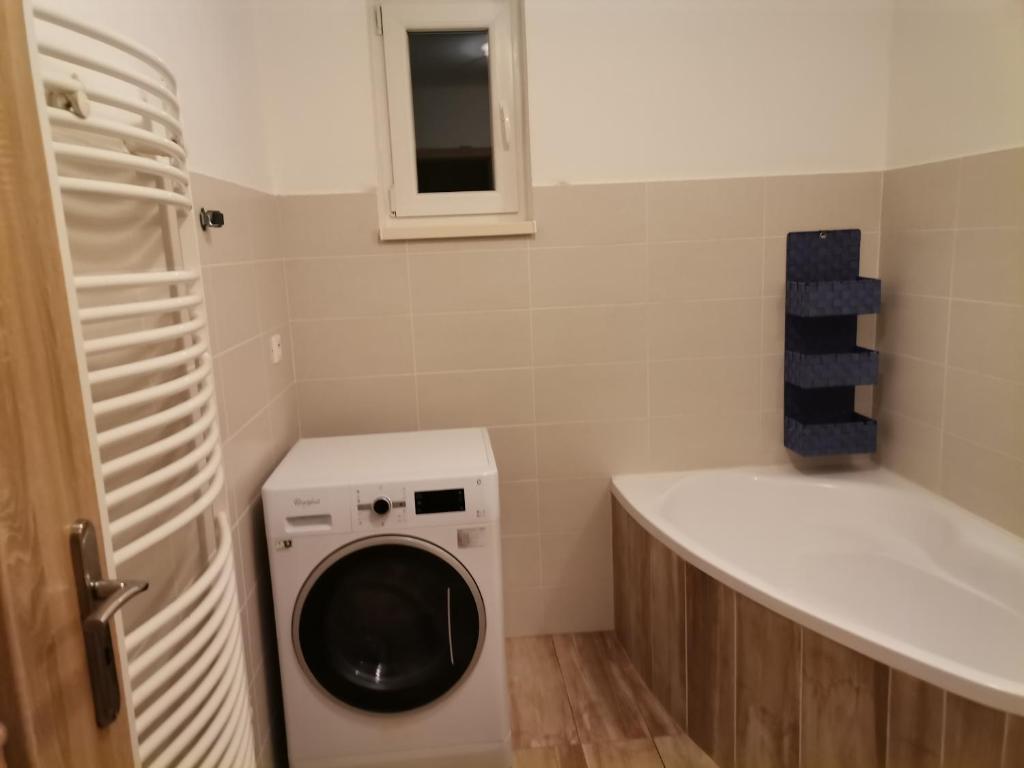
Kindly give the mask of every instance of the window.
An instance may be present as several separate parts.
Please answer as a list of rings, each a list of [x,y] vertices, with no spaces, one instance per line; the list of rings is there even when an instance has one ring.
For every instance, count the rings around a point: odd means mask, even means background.
[[[381,141],[382,238],[531,233],[534,229],[527,215],[528,175],[525,166],[525,128],[518,46],[519,18],[512,0],[386,0],[375,9],[379,46],[377,110]]]

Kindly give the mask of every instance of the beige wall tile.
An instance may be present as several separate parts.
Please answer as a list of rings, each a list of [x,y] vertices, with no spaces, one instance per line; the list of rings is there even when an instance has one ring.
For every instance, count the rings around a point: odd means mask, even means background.
[[[272,401],[267,407],[267,411],[271,441],[274,446],[273,453],[278,460],[284,456],[300,437],[300,429],[297,402],[297,389],[293,386]]]
[[[540,536],[504,536],[501,542],[502,548],[503,586],[508,589],[514,590],[541,586],[541,567]]]
[[[291,260],[286,265],[291,320],[372,315],[404,314],[409,312],[409,304],[406,259],[402,254],[382,254],[374,256]]]
[[[764,297],[761,307],[761,352],[765,354],[783,354],[785,346],[785,299],[783,295]]]
[[[650,354],[652,359],[692,357],[748,356],[759,353],[761,329],[761,299],[740,299],[653,304],[650,309]]]
[[[956,222],[957,189],[960,160],[950,160],[888,171],[885,173],[882,224],[884,230],[929,229],[952,229]]]
[[[574,530],[589,527],[597,520],[609,518],[611,511],[610,481],[605,476],[594,478],[566,478],[541,480],[539,486],[539,523],[541,532],[552,532]]]
[[[880,361],[879,382],[876,390],[880,409],[896,411],[917,421],[937,427],[941,426],[945,369],[943,365],[894,354],[882,354]]]
[[[697,412],[675,417],[651,419],[651,462],[656,470],[675,470],[738,465],[755,463],[760,454],[759,440],[761,419],[758,410],[740,411]]]
[[[286,257],[282,249],[282,244],[279,216],[281,201],[280,197],[252,190],[246,190],[247,207],[249,215],[246,225],[250,231],[251,249],[252,257],[258,260],[279,260]]]
[[[250,228],[246,224],[251,218],[248,211],[246,189],[233,183],[192,172],[190,176],[192,197],[197,210],[204,207],[222,211],[225,215],[226,227],[201,231],[196,221],[196,228],[201,262],[204,266],[225,263],[248,261],[252,259],[252,244]]]
[[[545,617],[544,591],[539,588],[510,590],[506,585],[504,592],[504,616],[506,637],[532,637],[549,633],[548,624]]]
[[[259,304],[259,313],[261,329],[265,332],[287,325],[289,321],[289,316],[286,281],[283,262],[278,260],[260,262],[254,266],[254,270]]]
[[[952,230],[894,230],[884,232],[882,240],[881,278],[887,295],[896,292],[945,297],[949,295],[956,233]]]
[[[530,312],[523,310],[497,312],[481,312],[415,316],[413,322],[417,371],[426,372],[525,367],[531,364]]]
[[[619,472],[641,471],[648,466],[648,423],[643,421],[584,423],[541,425],[537,427],[538,473],[543,478],[597,476],[606,477]]]
[[[498,250],[525,250],[533,239],[533,235],[515,235],[511,236],[456,238],[442,238],[405,241],[406,249],[409,254],[420,254],[444,252],[449,253],[468,251],[476,252]]]
[[[232,264],[207,268],[204,273],[206,281],[204,286],[210,320],[214,328],[215,352],[228,349],[259,334],[261,330],[260,317],[260,294],[256,277],[256,266],[252,264]]]
[[[1021,506],[1021,500],[1024,496],[1024,462],[974,445],[948,434],[944,441],[941,487],[943,493],[957,503],[983,516],[1020,536],[1024,536],[1024,511]]]
[[[426,374],[417,377],[421,429],[432,429],[490,425],[512,425],[532,422],[534,417],[532,372],[528,369]]]
[[[647,417],[647,371],[644,363],[627,363],[623,364],[537,368],[535,372],[536,414],[538,423],[641,418]]]
[[[557,587],[573,585],[586,587],[595,582],[611,583],[611,531],[610,511],[607,516],[593,520],[590,526],[573,531],[542,534],[540,538],[541,546],[541,569],[542,587]]]
[[[1024,226],[1024,148],[1014,149],[967,157],[962,160],[960,185],[958,201],[958,227]]]
[[[902,416],[894,412],[883,410],[878,417],[878,458],[882,464],[929,489],[938,490],[939,485],[941,458],[941,434],[938,428]]]
[[[581,588],[577,585],[540,589],[539,596],[545,631],[557,634],[602,631],[612,626],[613,615],[611,587],[610,583],[602,583],[595,579],[585,588]]]
[[[304,258],[372,254],[380,252],[404,251],[404,243],[384,242],[379,241],[375,192],[346,194],[290,195],[279,198],[279,217],[283,258]]]
[[[553,365],[583,363],[600,363],[641,360],[646,356],[645,342],[646,316],[645,307],[636,305],[609,306],[535,310],[533,316],[534,361],[536,365]]]
[[[1020,304],[1024,304],[1024,229],[1016,228],[959,230],[956,236],[956,254],[954,266],[952,295],[957,298]]]
[[[951,308],[948,361],[950,365],[1024,383],[1024,306],[1014,306],[958,301],[952,301]]]
[[[604,184],[600,185],[566,185],[534,188],[534,207],[538,230],[535,240],[537,246],[587,245],[644,242],[646,238],[645,213],[645,189],[643,184]]]
[[[1019,459],[1024,459],[1024,385],[990,377],[951,367],[946,374],[946,390],[943,426],[946,432],[983,447],[1009,454]]]
[[[761,295],[762,289],[763,239],[750,239],[703,241],[654,244],[650,245],[650,296],[653,301],[752,297]]]
[[[413,376],[389,376],[329,381],[300,381],[297,385],[298,404],[302,436],[309,437],[413,430],[417,428],[415,382]]]
[[[498,467],[499,475],[503,482],[509,482],[537,478],[537,463],[536,429],[533,425],[522,426],[489,427],[489,431],[492,447]]]
[[[729,237],[759,237],[762,233],[765,179],[759,178],[736,178],[653,183],[647,184],[649,238],[651,242],[678,240],[696,240]]]
[[[419,313],[526,308],[529,304],[529,271],[527,250],[521,248],[514,250],[480,251],[466,251],[409,255],[409,263],[413,312]]]
[[[651,415],[655,417],[672,416],[690,413],[726,410],[755,410],[759,408],[759,393],[760,359],[756,357],[718,358],[659,361],[651,362]]]
[[[881,191],[881,174],[876,172],[769,177],[766,182],[765,201],[765,236],[785,235],[790,232],[832,229],[858,228],[865,231],[876,231],[880,229]]]
[[[280,328],[273,329],[259,338],[260,352],[265,364],[269,398],[272,399],[277,397],[295,382],[292,342],[288,325]],[[273,363],[271,356],[271,339],[275,334],[280,336],[282,348],[282,360],[278,363]]]
[[[646,246],[642,244],[533,249],[530,254],[532,302],[535,307],[558,307],[603,304],[635,303],[644,301],[647,296],[647,267]]]
[[[296,376],[300,379],[341,378],[409,373],[413,372],[412,333],[410,318],[406,316],[386,316],[316,320],[297,320],[292,325]]]
[[[258,337],[238,346],[218,357],[216,373],[218,377],[217,385],[223,390],[226,421],[228,435],[234,434],[259,411],[264,407],[270,398],[267,373],[262,338]]]
[[[878,325],[878,347],[885,351],[915,357],[942,364],[945,360],[947,331],[949,312],[949,302],[943,299],[899,294],[887,294],[884,298]]]
[[[539,530],[539,507],[538,484],[534,479],[525,481],[505,482],[500,483],[501,531],[503,536],[537,534]]]
[[[224,442],[224,459],[226,480],[232,505],[236,518],[241,515],[251,502],[257,498],[263,483],[273,467],[272,458],[272,444],[267,416],[261,412],[244,426],[240,431]]]
[[[762,411],[782,411],[784,404],[784,354],[773,354],[761,356],[760,381],[760,407]]]

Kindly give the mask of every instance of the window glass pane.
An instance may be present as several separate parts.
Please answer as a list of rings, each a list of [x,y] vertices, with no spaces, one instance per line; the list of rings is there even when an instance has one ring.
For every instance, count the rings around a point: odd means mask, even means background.
[[[408,32],[416,148],[418,192],[426,193],[494,190],[494,181],[489,64],[489,36],[487,30],[413,31]]]

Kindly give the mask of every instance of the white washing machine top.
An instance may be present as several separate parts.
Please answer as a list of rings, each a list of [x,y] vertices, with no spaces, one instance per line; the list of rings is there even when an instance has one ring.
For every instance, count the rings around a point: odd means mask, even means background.
[[[463,429],[305,439],[295,445],[262,487],[268,539],[272,543],[305,535],[320,535],[330,532],[392,533],[396,530],[497,522],[500,513],[497,498],[497,469],[486,428]]]
[[[497,471],[486,428],[460,429],[302,439],[296,444],[267,481],[263,488],[271,491],[309,487],[340,486],[367,483],[406,482],[464,476],[471,474],[489,475]]]

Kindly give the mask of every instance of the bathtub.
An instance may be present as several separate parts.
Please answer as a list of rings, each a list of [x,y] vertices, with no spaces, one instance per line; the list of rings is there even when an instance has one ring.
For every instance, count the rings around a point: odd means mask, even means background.
[[[629,517],[679,558],[748,599],[793,622],[887,666],[982,705],[1014,715],[1024,715],[1024,541],[882,468],[843,472],[805,474],[788,466],[615,476],[611,492]]]

